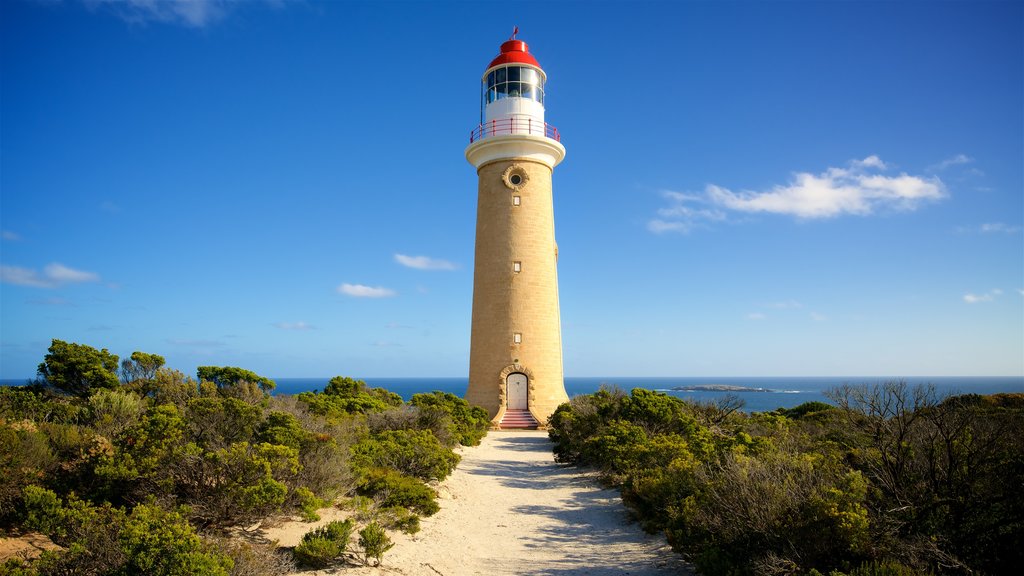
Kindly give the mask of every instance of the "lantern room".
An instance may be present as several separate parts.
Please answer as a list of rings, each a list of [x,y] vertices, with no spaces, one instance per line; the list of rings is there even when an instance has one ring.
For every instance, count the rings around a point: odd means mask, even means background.
[[[501,44],[499,55],[493,59],[482,77],[481,94],[481,124],[471,137],[471,141],[489,136],[505,134],[534,134],[558,139],[552,128],[544,123],[544,104],[546,75],[534,57],[529,53],[527,43],[514,38]]]

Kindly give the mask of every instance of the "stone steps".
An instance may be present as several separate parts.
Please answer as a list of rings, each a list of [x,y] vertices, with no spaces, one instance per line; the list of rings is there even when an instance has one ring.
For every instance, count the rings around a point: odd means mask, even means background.
[[[539,424],[528,410],[507,409],[500,423],[501,429],[537,429]]]

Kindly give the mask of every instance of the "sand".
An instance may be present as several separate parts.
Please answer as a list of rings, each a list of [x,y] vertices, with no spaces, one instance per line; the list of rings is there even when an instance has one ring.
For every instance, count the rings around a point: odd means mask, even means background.
[[[630,522],[616,490],[601,488],[593,473],[554,463],[549,439],[544,431],[505,431],[489,433],[480,446],[460,449],[462,460],[455,472],[439,486],[441,510],[432,517],[422,519],[422,530],[412,537],[401,533],[391,534],[396,546],[386,553],[381,568],[347,566],[342,568],[296,573],[310,575],[347,574],[351,575],[388,574],[440,576],[475,575],[614,576],[656,576],[691,573],[681,559],[669,549],[663,537],[646,535],[638,525]],[[343,513],[335,510],[316,524],[288,523],[265,531],[263,536],[284,546],[295,546],[304,532]]]

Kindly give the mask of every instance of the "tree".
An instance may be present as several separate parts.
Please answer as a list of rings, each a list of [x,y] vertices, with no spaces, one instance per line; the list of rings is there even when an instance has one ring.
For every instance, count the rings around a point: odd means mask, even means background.
[[[118,356],[109,353],[107,349],[98,350],[87,345],[65,342],[54,338],[47,354],[37,370],[38,375],[50,385],[71,394],[86,397],[95,388],[115,389],[119,384],[117,374]]]
[[[125,383],[133,383],[140,380],[151,381],[155,379],[157,371],[165,365],[165,358],[156,354],[151,354],[139,351],[136,351],[131,354],[130,358],[123,360],[121,366],[122,374],[122,378]]]
[[[235,386],[244,383],[256,384],[265,392],[272,390],[276,387],[276,383],[272,380],[245,369],[234,367],[200,366],[197,370],[197,375],[200,381],[207,381],[215,383],[218,388],[225,388]]]

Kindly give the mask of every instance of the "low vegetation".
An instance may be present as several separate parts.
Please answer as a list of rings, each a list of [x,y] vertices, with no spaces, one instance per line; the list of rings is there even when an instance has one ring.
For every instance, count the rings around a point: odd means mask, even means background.
[[[265,575],[286,573],[293,565],[324,566],[349,561],[350,536],[358,532],[363,561],[379,563],[391,544],[384,527],[415,533],[421,516],[437,512],[436,493],[426,483],[446,478],[458,462],[455,445],[478,443],[489,427],[485,412],[448,393],[419,394],[408,404],[395,394],[347,377],[334,377],[322,393],[307,392],[294,396],[270,396],[274,381],[239,367],[200,366],[195,379],[165,367],[162,356],[137,351],[118,365],[118,356],[88,346],[54,340],[33,381],[22,387],[0,387],[0,530],[10,533],[38,530],[62,547],[29,561],[12,560],[0,566],[0,573],[33,576],[65,574],[184,574]],[[316,521],[318,507],[353,498],[361,503],[357,520],[331,523],[307,535],[293,553],[234,541],[223,536],[230,530],[289,514]]]
[[[848,574],[852,575],[1011,574],[1024,562],[1024,422],[1024,394],[939,398],[932,387],[910,387],[900,381],[876,385],[845,386],[828,393],[835,405],[812,403],[770,413],[744,414],[734,398],[715,405],[695,403],[638,388],[628,394],[613,388],[574,398],[551,416],[549,432],[558,461],[596,467],[608,482],[620,488],[624,502],[647,530],[660,532],[705,575]]]

